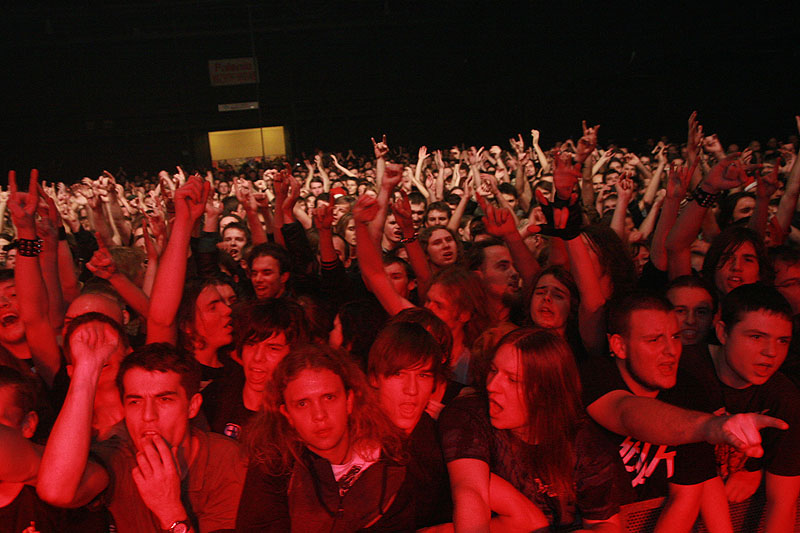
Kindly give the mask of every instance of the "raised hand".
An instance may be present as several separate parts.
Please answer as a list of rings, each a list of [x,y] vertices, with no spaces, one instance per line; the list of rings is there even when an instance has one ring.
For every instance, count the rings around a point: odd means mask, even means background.
[[[701,183],[701,185],[705,191],[715,194],[741,185],[747,181],[748,179],[743,166],[739,160],[739,153],[728,156],[723,159],[712,168],[709,173]]]
[[[483,146],[476,150],[475,147],[471,147],[467,152],[467,162],[470,167],[474,167],[482,165],[483,159],[484,148]]]
[[[354,220],[359,224],[367,224],[377,217],[378,207],[377,200],[371,196],[367,195],[361,195],[354,205],[352,211]]]
[[[697,120],[697,112],[693,110],[688,120],[688,135],[687,148],[689,149],[690,153],[697,154],[704,142],[703,129]]]
[[[619,179],[615,185],[616,190],[619,202],[629,203],[632,197],[634,187],[633,182],[629,174],[626,173]]]
[[[29,189],[27,193],[19,192],[16,181],[16,172],[12,170],[8,173],[9,191],[8,209],[11,215],[14,225],[17,229],[18,237],[23,238],[32,239],[36,237],[36,233],[35,215],[38,204],[38,169],[32,169],[30,173]]]
[[[570,240],[579,236],[582,224],[582,212],[581,205],[577,200],[577,194],[572,194],[569,200],[563,200],[557,197],[555,203],[550,203],[545,197],[540,188],[536,190],[535,195],[541,207],[542,212],[548,223],[539,226],[533,225],[528,227],[528,233],[535,233],[540,232],[544,235],[548,235],[566,240]]]
[[[555,151],[554,158],[553,183],[558,197],[563,200],[568,200],[572,195],[575,185],[580,177],[581,162],[573,164],[572,159],[572,155],[568,152],[561,152]]]
[[[437,168],[441,170],[444,169],[444,164],[441,150],[436,150],[434,153],[434,160],[437,167]]]
[[[522,134],[518,134],[517,139],[511,138],[509,139],[509,143],[517,155],[518,159],[525,151],[524,142],[522,136]]]
[[[699,158],[696,158],[693,166],[689,169],[684,168],[677,165],[673,164],[669,171],[668,176],[666,190],[666,197],[680,201],[685,198],[691,178],[692,171],[697,165]]]
[[[479,197],[479,203],[485,214],[483,218],[484,223],[489,234],[499,238],[505,238],[512,237],[519,234],[515,224],[513,215],[508,209],[500,207],[496,207],[487,202],[483,197]]]
[[[773,167],[769,172],[762,174],[758,174],[757,179],[757,196],[763,198],[770,198],[774,195],[778,188],[778,184],[779,162],[776,162]]]
[[[192,223],[198,219],[204,213],[207,200],[210,190],[210,184],[198,175],[192,175],[181,188],[176,191],[174,198],[176,213],[176,218],[185,217],[189,219]]]
[[[401,164],[393,163],[388,163],[387,162],[383,180],[380,186],[387,188],[388,190],[392,190],[401,182],[403,175],[403,167]]]
[[[418,159],[420,162],[427,158],[429,155],[427,151],[427,147],[423,145],[419,148],[418,155]]]
[[[531,132],[532,140],[532,144],[535,146],[539,144],[540,135],[540,131],[532,128]]]
[[[711,154],[717,155],[718,154],[724,153],[722,146],[716,134],[705,137],[703,140],[703,147],[705,151]]]
[[[97,277],[108,280],[117,272],[116,265],[110,252],[99,235],[96,235],[98,244],[98,249],[93,255],[91,259],[86,265],[89,270]]]
[[[383,159],[388,154],[389,150],[388,146],[386,142],[386,136],[384,133],[380,142],[376,142],[374,137],[370,137],[373,145],[374,152],[376,159]]]
[[[313,217],[315,227],[320,231],[331,231],[333,223],[333,208],[331,205],[320,202],[314,210]]]
[[[391,204],[391,209],[399,226],[403,233],[404,237],[409,238],[414,235],[415,231],[410,204],[407,193],[401,189],[400,193],[402,197]]]
[[[583,135],[579,140],[576,150],[576,159],[581,165],[595,149],[597,145],[597,135],[600,125],[597,125],[593,127],[586,127],[586,122],[585,119],[582,123]]]
[[[89,364],[101,369],[108,362],[112,355],[120,347],[120,340],[118,332],[108,323],[94,321],[85,323],[77,327],[70,338],[69,345],[73,365]]]

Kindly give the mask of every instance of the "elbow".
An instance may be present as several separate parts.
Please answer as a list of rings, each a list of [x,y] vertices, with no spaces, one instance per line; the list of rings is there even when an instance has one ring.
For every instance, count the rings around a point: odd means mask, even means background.
[[[67,508],[74,507],[74,503],[76,496],[76,491],[69,488],[62,483],[50,483],[44,480],[40,476],[36,488],[39,498],[47,503],[56,507]]]

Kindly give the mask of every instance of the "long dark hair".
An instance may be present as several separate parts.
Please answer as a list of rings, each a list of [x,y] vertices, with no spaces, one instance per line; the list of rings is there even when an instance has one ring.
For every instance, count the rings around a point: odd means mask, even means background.
[[[509,346],[516,352],[522,372],[523,398],[530,422],[527,442],[537,444],[535,454],[530,459],[536,474],[546,481],[556,490],[562,503],[569,501],[574,497],[574,441],[581,419],[585,416],[581,401],[581,386],[575,359],[566,340],[555,332],[538,328],[521,328],[506,334],[498,345],[498,350],[504,346]]]
[[[258,464],[267,472],[273,475],[282,475],[291,471],[295,461],[299,461],[305,444],[286,418],[280,411],[280,406],[284,404],[284,393],[289,383],[295,380],[303,370],[329,370],[341,379],[347,392],[353,394],[353,408],[348,420],[348,428],[351,445],[356,452],[366,456],[376,447],[380,447],[384,457],[396,461],[404,460],[402,435],[381,410],[374,391],[367,383],[364,373],[347,357],[324,346],[307,345],[298,347],[280,361],[275,370],[264,397],[264,404],[246,432],[246,441],[251,463]]]

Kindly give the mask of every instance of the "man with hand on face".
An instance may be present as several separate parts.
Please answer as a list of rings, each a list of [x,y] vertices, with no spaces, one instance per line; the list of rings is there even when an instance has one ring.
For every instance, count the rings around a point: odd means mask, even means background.
[[[50,436],[39,471],[38,491],[43,500],[58,506],[73,507],[85,504],[101,494],[120,532],[159,532],[213,531],[233,528],[244,474],[235,443],[224,437],[205,433],[190,426],[189,421],[200,409],[202,398],[198,393],[200,374],[197,363],[190,355],[181,353],[165,343],[149,344],[131,353],[120,364],[117,380],[125,415],[124,425],[120,422],[118,434],[92,447],[93,453],[102,460],[104,468],[94,470],[89,459],[92,407],[99,377],[108,359],[117,349],[118,337],[108,324],[90,322],[71,336],[70,345],[74,366],[67,398]]]

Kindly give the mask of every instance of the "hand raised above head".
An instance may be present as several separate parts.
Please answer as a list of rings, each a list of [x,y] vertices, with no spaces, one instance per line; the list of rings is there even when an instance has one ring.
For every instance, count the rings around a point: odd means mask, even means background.
[[[374,152],[376,159],[383,159],[389,151],[388,146],[386,142],[386,136],[384,133],[380,142],[376,142],[374,137],[370,137],[373,145]]]

